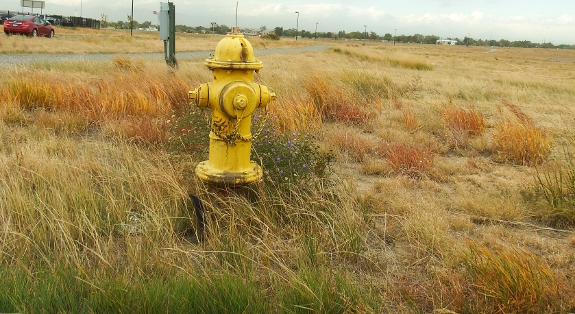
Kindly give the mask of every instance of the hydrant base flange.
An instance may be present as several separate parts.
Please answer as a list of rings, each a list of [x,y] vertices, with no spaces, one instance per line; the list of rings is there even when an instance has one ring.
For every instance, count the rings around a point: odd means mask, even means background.
[[[196,176],[201,180],[207,183],[230,186],[239,185],[243,185],[259,181],[263,177],[263,173],[261,167],[251,160],[249,167],[243,171],[237,172],[224,171],[210,166],[208,161],[202,161],[197,166],[195,170]]]

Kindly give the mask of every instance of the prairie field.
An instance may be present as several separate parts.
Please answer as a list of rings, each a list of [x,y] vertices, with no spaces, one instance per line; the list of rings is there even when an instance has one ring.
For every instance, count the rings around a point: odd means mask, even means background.
[[[194,175],[195,165],[207,157],[210,112],[188,102],[188,91],[213,78],[201,60],[182,60],[177,71],[167,70],[164,61],[121,56],[105,61],[53,63],[43,62],[1,67],[0,95],[0,312],[95,312],[310,313],[575,313],[575,109],[575,50],[443,46],[350,41],[263,40],[249,38],[255,48],[328,45],[332,48],[317,52],[255,55],[265,66],[254,78],[278,95],[267,111],[254,112],[252,158],[264,167],[264,180],[248,187],[224,190],[202,184]],[[126,34],[57,29],[55,39],[0,36],[0,53],[40,52],[69,53],[162,52],[161,42],[151,35],[138,33],[139,38],[126,39]],[[176,43],[177,51],[213,50],[221,36],[181,35]],[[189,194],[197,196],[204,206],[204,223],[199,222]]]

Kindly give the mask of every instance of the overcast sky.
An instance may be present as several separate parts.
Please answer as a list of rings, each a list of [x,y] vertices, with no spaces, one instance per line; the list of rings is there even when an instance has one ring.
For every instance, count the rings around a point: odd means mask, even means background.
[[[376,0],[340,1],[334,0],[280,1],[276,0],[262,1],[246,0],[239,1],[238,22],[240,27],[258,28],[262,26],[272,29],[278,26],[287,29],[296,27],[297,11],[299,11],[299,29],[314,31],[317,22],[318,31],[327,32],[350,31],[364,31],[364,24],[368,32],[373,31],[382,36],[387,33],[402,35],[421,34],[463,38],[469,34],[472,38],[490,39],[527,40],[534,42],[544,42],[575,44],[575,0],[569,0],[408,0],[400,1]],[[235,22],[236,1],[213,0],[209,1],[173,0],[176,7],[176,24],[210,27],[210,22],[232,26]],[[49,14],[76,15],[99,19],[102,13],[107,14],[110,21],[126,20],[131,8],[131,0],[46,0],[45,12]],[[148,21],[157,22],[157,17],[153,14],[153,10],[159,10],[161,0],[134,0],[134,19],[139,22]],[[0,9],[19,9],[20,0],[0,0]]]

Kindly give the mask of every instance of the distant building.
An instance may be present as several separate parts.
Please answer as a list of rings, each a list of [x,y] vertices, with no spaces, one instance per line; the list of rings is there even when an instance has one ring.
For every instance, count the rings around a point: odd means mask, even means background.
[[[437,43],[439,45],[456,45],[458,41],[457,40],[441,39],[442,40],[437,40],[436,44]]]

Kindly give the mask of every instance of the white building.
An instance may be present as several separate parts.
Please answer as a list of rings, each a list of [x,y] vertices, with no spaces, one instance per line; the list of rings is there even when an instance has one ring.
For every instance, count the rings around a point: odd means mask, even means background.
[[[453,45],[457,44],[458,41],[454,40],[444,39],[440,39],[442,40],[437,40],[436,44],[437,43],[439,45]]]

